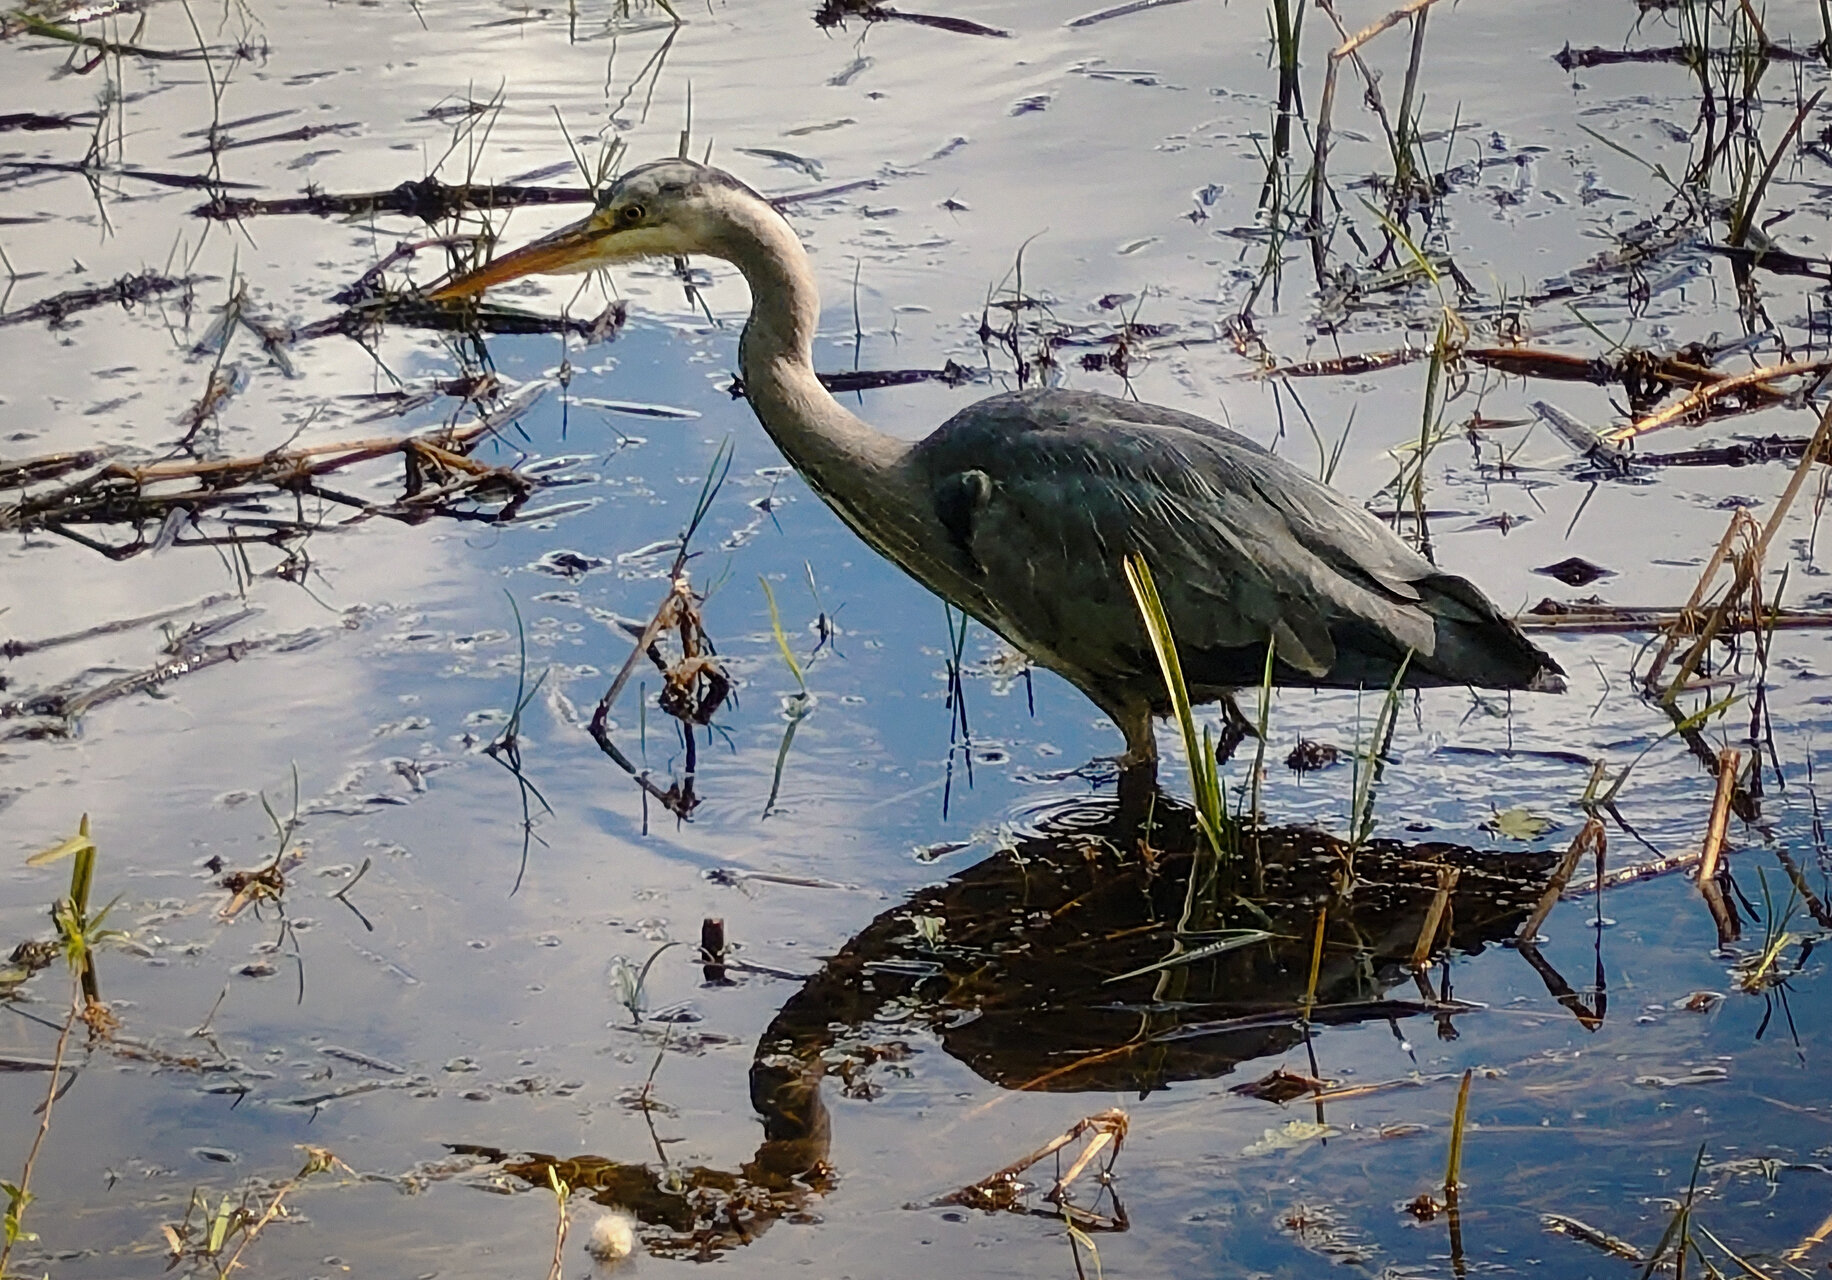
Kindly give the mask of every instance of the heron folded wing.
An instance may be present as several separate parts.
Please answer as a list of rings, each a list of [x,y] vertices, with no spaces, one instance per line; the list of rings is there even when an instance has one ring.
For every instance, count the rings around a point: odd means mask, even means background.
[[[1151,566],[1178,644],[1197,666],[1236,676],[1273,637],[1287,674],[1324,684],[1385,680],[1409,650],[1425,658],[1438,647],[1436,624],[1421,594],[1439,572],[1357,505],[1224,427],[1156,406],[1136,406],[1091,394],[1053,391],[998,396],[964,411],[918,447],[918,458],[938,486],[937,513],[952,536],[963,512],[971,515],[965,549],[983,573],[977,585],[1008,638],[1064,671],[1104,678],[1150,666],[1137,613],[1118,568],[1125,554],[1140,554]],[[986,475],[986,493],[952,479],[970,471]]]
[[[1336,648],[1326,625],[1313,615],[1307,618],[1300,616],[1280,618],[1271,629],[1276,655],[1279,660],[1318,680],[1326,677],[1335,664]]]
[[[1151,671],[1142,623],[1119,568],[1124,556],[1141,555],[1154,572],[1179,647],[1192,653],[1216,649],[1262,649],[1268,636],[1277,632],[1284,661],[1319,679],[1336,661],[1327,615],[1297,599],[1293,581],[1266,570],[1251,545],[1224,522],[1166,510],[1164,490],[1135,476],[1116,476],[1111,468],[1077,467],[1073,458],[1058,457],[1035,467],[1001,467],[974,518],[965,557],[979,575],[976,583],[1007,637],[1065,673],[1103,680]]]
[[[1265,511],[1274,512],[1299,542],[1332,567],[1400,600],[1420,601],[1419,579],[1436,574],[1432,564],[1397,539],[1365,509],[1238,432],[1199,416],[1164,406],[1063,389],[1038,389],[992,397],[958,415],[924,445],[949,450],[959,447],[978,457],[986,450],[1041,445],[1057,456],[1078,448],[1121,473],[1140,474],[1147,469],[1170,491],[1204,504],[1217,492],[1252,495]]]

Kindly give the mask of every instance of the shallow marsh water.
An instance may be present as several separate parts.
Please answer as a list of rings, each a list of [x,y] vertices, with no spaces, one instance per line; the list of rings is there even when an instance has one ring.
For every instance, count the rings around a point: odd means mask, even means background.
[[[309,1180],[243,1259],[262,1274],[539,1275],[553,1247],[554,1197],[453,1146],[737,1172],[759,1153],[752,1058],[806,977],[874,925],[896,935],[912,894],[1035,837],[1097,823],[1105,789],[1075,772],[1119,741],[1079,694],[1043,672],[1027,684],[983,629],[966,640],[973,776],[951,743],[943,607],[861,546],[791,474],[728,385],[745,290],[714,264],[702,314],[666,270],[620,273],[632,320],[611,343],[494,336],[488,358],[510,387],[565,373],[483,460],[576,459],[531,505],[592,504],[504,525],[370,521],[314,534],[302,582],[243,576],[231,555],[181,545],[115,562],[48,532],[9,536],[0,553],[0,636],[29,640],[228,594],[167,627],[248,611],[220,639],[287,640],[89,712],[69,735],[0,739],[0,937],[40,937],[66,871],[22,865],[89,815],[101,851],[96,891],[131,938],[100,961],[122,1040],[200,1059],[203,1070],[98,1048],[59,1103],[35,1176],[21,1273],[154,1275],[190,1198],[269,1193],[317,1144],[354,1169]],[[1262,7],[1190,2],[1076,27],[1080,3],[949,5],[1005,39],[892,22],[824,32],[796,5],[655,9],[279,4],[186,11],[168,1],[82,30],[161,49],[211,48],[206,62],[89,55],[27,34],[6,41],[0,114],[107,112],[98,178],[28,165],[82,160],[90,127],[0,134],[1,247],[16,276],[0,310],[150,268],[195,281],[180,295],[1,329],[0,458],[104,447],[162,457],[219,363],[196,345],[236,288],[268,323],[302,324],[421,225],[405,219],[195,218],[206,193],[140,180],[130,170],[194,173],[213,118],[236,140],[325,125],[315,136],[220,151],[233,196],[381,190],[424,176],[454,141],[453,105],[499,98],[443,163],[448,181],[522,179],[621,138],[635,161],[675,151],[691,91],[693,144],[770,194],[872,177],[879,186],[794,207],[827,298],[824,368],[976,368],[980,382],[866,392],[860,413],[913,438],[1011,375],[977,335],[1022,246],[1022,285],[1063,323],[1177,325],[1130,373],[1139,397],[1218,417],[1312,468],[1319,450],[1284,394],[1294,384],[1324,441],[1349,430],[1336,484],[1371,499],[1418,436],[1426,365],[1284,384],[1261,382],[1227,330],[1265,256],[1253,229],[1276,86]],[[1104,1275],[1308,1275],[1341,1261],[1373,1274],[1633,1274],[1632,1264],[1543,1229],[1542,1213],[1568,1214],[1651,1249],[1707,1143],[1702,1222],[1769,1271],[1828,1211],[1825,982],[1811,953],[1783,996],[1739,992],[1694,885],[1670,875],[1555,911],[1544,953],[1586,1000],[1600,960],[1609,1009],[1587,1028],[1513,949],[1456,955],[1447,978],[1470,1012],[1322,1026],[1314,1047],[1324,1077],[1412,1086],[1328,1104],[1329,1136],[1286,1127],[1315,1115],[1227,1091],[1276,1067],[1310,1071],[1302,1046],[1138,1088],[1019,1088],[942,1033],[954,993],[918,987],[825,1043],[830,1174],[723,1262],[754,1276],[1075,1275],[1061,1221],[932,1205],[1108,1106],[1131,1117],[1115,1180],[1131,1230],[1096,1235]],[[1674,43],[1673,19],[1623,2],[1436,7],[1422,70],[1423,126],[1468,174],[1443,203],[1475,319],[1602,254],[1669,194],[1642,162],[1684,169],[1698,97],[1682,67],[1638,64],[1560,71],[1560,48]],[[1499,479],[1459,435],[1429,465],[1437,556],[1509,608],[1594,592],[1623,605],[1682,602],[1739,497],[1766,511],[1789,467],[1678,469],[1593,490],[1546,429],[1501,433],[1522,467]],[[1499,705],[1440,690],[1406,702],[1377,804],[1377,834],[1526,855],[1565,847],[1593,758],[1619,770],[1668,727],[1629,687],[1641,635],[1545,636],[1573,691]],[[665,589],[671,548],[726,441],[734,464],[695,543],[707,625],[740,688],[700,751],[700,808],[676,824],[603,757],[581,724]],[[205,454],[240,455],[435,426],[452,402],[372,421],[379,394],[476,371],[475,351],[400,327],[295,345],[283,368],[242,330],[222,358],[240,380],[198,437]],[[1826,894],[1811,769],[1823,769],[1825,638],[1782,632],[1766,677],[1783,788],[1768,780],[1760,826],[1731,825],[1743,893],[1785,895],[1779,849]],[[1638,301],[1627,287],[1533,309],[1525,327],[1539,344],[1591,356],[1608,336],[1666,348],[1741,331],[1728,266],[1701,251],[1665,260]],[[1428,285],[1321,316],[1301,244],[1256,311],[1266,345],[1286,362],[1429,343],[1441,311]],[[1377,696],[1279,693],[1263,803],[1273,821],[1346,829],[1349,768],[1294,777],[1277,763],[1301,735],[1351,748]],[[1615,865],[1698,843],[1714,782],[1671,737],[1640,761],[1619,806],[1645,845],[1611,828]],[[153,666],[169,633],[154,623],[9,660],[1,700]],[[296,777],[300,825],[283,930],[271,907],[223,923],[211,863],[255,868],[275,852],[262,801],[290,813]],[[1402,1206],[1441,1180],[1457,1076],[1474,1067],[1459,1250]],[[1786,249],[1825,253],[1825,161],[1806,153],[1780,170],[1766,201]],[[1354,210],[1353,178],[1391,165],[1357,84],[1343,83],[1331,171]],[[1489,381],[1480,412],[1524,420],[1541,397],[1598,426],[1612,418],[1609,388]],[[772,811],[765,814],[795,678],[776,650],[762,577],[801,656],[831,617]],[[482,751],[543,673],[521,722],[524,769],[547,803],[526,856],[516,781]],[[0,1073],[0,1176],[25,1159],[45,1074]],[[617,732],[665,781],[681,758],[673,725],[625,695]],[[1768,71],[1769,146],[1826,73],[1811,61]],[[720,917],[747,970],[710,985],[691,956],[704,917]],[[1790,603],[1818,592],[1807,501],[1784,528]],[[1661,444],[1812,430],[1810,414],[1778,407]],[[1802,343],[1823,298],[1768,277],[1774,320]],[[1576,553],[1618,572],[1579,593],[1530,571]],[[59,1017],[66,987],[55,969],[26,985],[15,1013]],[[0,1053],[45,1059],[51,1032],[9,1015]],[[1771,36],[1818,37],[1817,5],[1769,5]],[[577,215],[534,206],[497,222],[510,245]],[[574,295],[570,280],[510,288],[516,303],[553,315]],[[1305,93],[1313,106],[1327,46],[1319,13],[1307,17]],[[1071,385],[1125,392],[1066,346],[1058,375]],[[1396,96],[1407,36],[1396,30],[1369,50]],[[1559,824],[1528,841],[1486,829],[1516,808]],[[596,1209],[579,1193],[565,1273],[591,1268],[579,1245]],[[618,986],[668,941],[644,982],[637,1028]],[[1746,707],[1706,731],[1742,746]],[[691,1265],[642,1255],[636,1275]],[[395,470],[357,478],[388,495]]]

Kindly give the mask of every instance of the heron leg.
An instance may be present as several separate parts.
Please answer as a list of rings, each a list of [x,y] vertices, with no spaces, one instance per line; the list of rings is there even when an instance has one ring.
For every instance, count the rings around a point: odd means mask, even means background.
[[[1151,711],[1148,704],[1141,702],[1107,709],[1109,715],[1122,730],[1126,741],[1126,752],[1117,760],[1123,774],[1139,770],[1155,777],[1157,751]]]
[[[1125,735],[1126,751],[1119,758],[1118,798],[1122,820],[1140,824],[1148,821],[1158,798],[1157,767],[1157,750],[1150,706],[1142,702],[1107,708],[1108,713]]]
[[[1162,814],[1160,802],[1166,803],[1158,787],[1155,761],[1123,768],[1118,777],[1117,794],[1121,831],[1131,828],[1140,829],[1140,834],[1150,834],[1146,830],[1155,814]]]

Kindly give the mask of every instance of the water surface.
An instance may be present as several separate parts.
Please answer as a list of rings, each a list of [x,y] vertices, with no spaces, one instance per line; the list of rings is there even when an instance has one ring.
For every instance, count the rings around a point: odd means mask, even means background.
[[[1078,693],[973,627],[963,649],[971,752],[954,741],[944,607],[862,546],[793,475],[729,387],[746,293],[731,269],[704,262],[703,310],[663,268],[618,273],[631,321],[611,342],[492,336],[486,361],[508,390],[552,384],[479,460],[572,459],[516,523],[335,521],[295,551],[175,546],[117,561],[50,531],[6,535],[0,630],[23,641],[187,605],[185,613],[7,661],[8,699],[149,669],[186,625],[245,613],[210,642],[259,642],[232,660],[0,743],[6,934],[40,938],[68,867],[22,865],[88,815],[101,850],[96,891],[129,939],[100,960],[118,1042],[82,1051],[35,1170],[19,1267],[66,1277],[156,1274],[192,1195],[264,1205],[316,1144],[348,1166],[310,1179],[242,1260],[271,1274],[536,1274],[552,1255],[554,1196],[481,1151],[596,1158],[661,1186],[758,1171],[784,1121],[759,1101],[754,1062],[826,1077],[818,1161],[701,1242],[752,1276],[1072,1275],[1078,1263],[1061,1220],[935,1204],[1107,1107],[1130,1116],[1114,1177],[1131,1229],[1096,1235],[1104,1275],[1308,1275],[1339,1261],[1371,1274],[1628,1274],[1629,1264],[1542,1226],[1562,1213],[1652,1249],[1706,1146],[1700,1221],[1770,1275],[1825,1213],[1821,966],[1796,940],[1786,990],[1739,991],[1730,970],[1773,933],[1822,929],[1788,894],[1784,854],[1823,902],[1826,861],[1812,785],[1824,723],[1820,632],[1780,632],[1766,676],[1774,748],[1758,823],[1730,828],[1746,935],[1725,953],[1694,885],[1676,874],[1557,908],[1543,956],[1601,1019],[1576,1017],[1497,927],[1469,933],[1429,982],[1472,1007],[1439,1020],[1399,1006],[1318,1024],[1311,1047],[1278,1034],[1149,1068],[1041,1078],[1092,1047],[972,1032],[988,1011],[1099,1010],[1097,994],[1015,997],[972,925],[1043,908],[980,892],[1035,856],[1062,878],[1096,873],[1116,733]],[[1023,289],[1065,335],[1053,378],[1214,416],[1312,469],[1347,431],[1334,482],[1373,504],[1421,427],[1426,362],[1355,376],[1264,381],[1238,318],[1267,257],[1258,202],[1277,91],[1263,7],[1186,3],[1076,27],[1082,5],[974,3],[946,10],[1007,38],[891,21],[824,31],[796,6],[533,9],[495,4],[326,6],[263,2],[88,20],[83,34],[209,58],[103,57],[28,32],[8,39],[0,111],[83,116],[73,128],[0,133],[8,310],[150,268],[189,289],[5,329],[4,459],[106,447],[138,462],[171,454],[215,371],[237,380],[192,444],[205,459],[429,429],[461,410],[448,398],[387,418],[380,397],[481,371],[476,345],[403,326],[294,344],[276,361],[248,331],[203,343],[230,296],[267,326],[303,325],[423,224],[402,217],[199,219],[208,193],[135,175],[206,173],[238,197],[383,190],[420,177],[569,184],[614,140],[634,162],[690,146],[772,195],[871,178],[876,186],[793,206],[828,304],[816,360],[826,369],[969,367],[979,380],[865,392],[857,412],[909,439],[1017,375],[979,336],[985,304]],[[1419,80],[1427,154],[1453,174],[1438,237],[1472,287],[1462,298],[1422,280],[1344,308],[1319,293],[1301,242],[1253,309],[1260,341],[1278,364],[1430,344],[1448,298],[1489,343],[1514,300],[1590,262],[1663,206],[1696,146],[1697,82],[1673,64],[1559,69],[1560,49],[1677,44],[1682,19],[1626,3],[1436,7]],[[1643,634],[1543,636],[1573,680],[1566,698],[1406,698],[1374,815],[1379,838],[1466,846],[1513,865],[1522,901],[1579,827],[1590,760],[1637,764],[1609,833],[1612,866],[1688,849],[1703,837],[1715,783],[1630,685]],[[1594,486],[1544,426],[1452,437],[1427,464],[1436,556],[1508,608],[1596,593],[1615,604],[1681,603],[1740,497],[1764,517],[1789,467],[1691,468]],[[664,590],[677,536],[725,449],[731,470],[694,542],[706,626],[739,690],[698,746],[700,805],[685,824],[645,799],[582,727]],[[1534,346],[1592,357],[1620,340],[1664,350],[1743,332],[1728,260],[1697,249],[1529,308],[1518,327]],[[1351,769],[1292,775],[1281,762],[1301,736],[1351,749],[1372,730],[1378,694],[1278,693],[1261,803],[1274,822],[1348,830]],[[1529,421],[1537,399],[1604,427],[1620,389],[1502,378],[1470,368],[1447,414]],[[1380,235],[1358,179],[1393,167],[1357,81],[1336,102],[1332,179],[1365,238]],[[1824,252],[1824,159],[1806,150],[1779,167],[1765,203],[1789,252]],[[285,901],[223,922],[214,866],[258,868],[278,847],[263,805],[301,818]],[[666,786],[684,760],[648,670],[614,711],[618,740]],[[1459,1243],[1402,1206],[1441,1185],[1457,1079],[1473,1068]],[[67,986],[53,969],[20,990],[0,1053],[47,1059]],[[1279,1066],[1307,1074],[1401,1085],[1313,1109],[1229,1092]],[[1386,950],[1341,934],[1340,1000],[1422,1001]],[[1824,303],[1812,278],[1758,275],[1769,320],[1805,360]],[[1811,493],[1785,524],[1767,574],[1797,604],[1818,592]],[[1825,74],[1817,61],[1771,65],[1758,93],[1769,148]],[[1308,976],[1270,950],[1247,993],[1218,961],[1205,1000],[1293,1005]],[[25,1160],[46,1075],[6,1073],[0,1172]],[[1671,437],[1660,449],[1812,429],[1811,414],[1784,406]],[[504,299],[544,314],[596,315],[607,285],[533,280]],[[1164,328],[1121,376],[1081,366],[1125,318]],[[769,582],[813,701],[775,778],[797,679],[779,653],[761,580]],[[534,828],[514,777],[484,752],[535,682],[519,725]],[[708,983],[692,951],[713,916],[747,967]],[[685,1267],[682,1231],[650,1213],[640,1273]],[[1531,571],[1574,554],[1617,572],[1579,591]],[[1368,47],[1390,101],[1405,75],[1405,27]],[[496,221],[511,245],[578,215],[535,205]],[[1302,50],[1313,118],[1330,40],[1310,10]],[[1816,6],[1768,6],[1770,37],[1818,38]],[[582,1275],[590,1190],[577,1192],[563,1270]],[[1703,728],[1710,747],[1748,745],[1748,703]],[[398,461],[339,480],[372,499],[398,492]],[[1496,814],[1522,808],[1553,823],[1529,840],[1493,831]],[[207,154],[211,122],[233,141],[314,132]],[[961,917],[928,888],[963,875]]]

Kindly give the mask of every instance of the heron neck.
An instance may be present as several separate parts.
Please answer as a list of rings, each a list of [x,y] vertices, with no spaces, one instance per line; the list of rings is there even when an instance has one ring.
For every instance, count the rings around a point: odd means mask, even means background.
[[[751,312],[740,342],[740,367],[746,394],[761,423],[789,461],[858,530],[867,518],[880,523],[901,505],[897,481],[910,446],[869,426],[840,405],[822,386],[813,369],[812,348],[820,313],[818,293],[806,254],[791,228],[772,207],[760,203],[742,220],[725,253],[745,277],[752,296]]]

